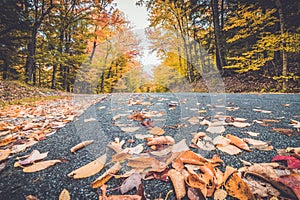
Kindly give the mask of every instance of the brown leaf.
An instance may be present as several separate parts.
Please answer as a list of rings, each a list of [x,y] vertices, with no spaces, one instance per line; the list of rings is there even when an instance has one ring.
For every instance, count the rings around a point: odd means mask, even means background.
[[[225,183],[225,187],[228,194],[229,195],[238,199],[243,200],[255,200],[255,198],[247,184],[246,184],[236,172],[235,172],[229,176]]]
[[[68,190],[64,189],[63,189],[59,196],[59,200],[70,200],[71,198]]]
[[[242,122],[234,122],[232,123],[228,123],[228,124],[238,128],[244,128],[252,125],[250,123]]]
[[[172,165],[176,170],[181,171],[183,168],[184,167],[183,164],[189,164],[200,165],[204,165],[202,164],[208,162],[208,160],[200,155],[193,152],[193,151],[188,150],[183,152],[182,152],[173,163]]]
[[[170,169],[168,172],[168,176],[169,176],[172,182],[175,192],[177,200],[181,200],[186,194],[185,183],[184,179],[185,180],[184,176],[179,172],[173,169]]]
[[[6,149],[2,150],[0,148],[0,162],[6,159],[7,159],[11,152],[11,150],[10,149]]]
[[[237,147],[233,145],[222,146],[218,146],[217,144],[217,148],[222,151],[231,155],[236,155],[241,153],[242,151]]]
[[[99,196],[99,200],[142,200],[142,196],[136,195],[116,195],[106,196],[106,193],[107,185],[104,185],[101,187],[102,191],[102,196]]]
[[[162,135],[166,132],[161,128],[159,127],[155,127],[151,129],[150,128],[149,133],[150,133],[154,135]]]
[[[28,195],[27,197],[26,195],[26,200],[40,200],[38,198],[32,195]]]
[[[250,150],[249,146],[240,138],[236,136],[230,135],[232,134],[227,134],[225,137],[230,140],[232,144],[233,144],[241,149],[251,152],[253,150]]]
[[[222,200],[226,199],[227,195],[227,192],[225,190],[221,189],[217,189],[214,193],[214,200]]]
[[[74,153],[78,150],[85,147],[90,144],[94,142],[93,140],[87,140],[89,141],[84,141],[76,145],[70,149],[71,153]]]
[[[190,200],[204,200],[206,199],[201,192],[200,190],[199,192],[199,189],[188,187],[188,190],[187,195],[189,199]]]
[[[46,160],[48,161],[43,161],[35,163],[34,164],[27,167],[23,167],[23,172],[28,173],[30,173],[40,171],[45,169],[56,164],[62,162],[59,160]]]
[[[160,164],[158,160],[152,157],[140,156],[142,157],[130,158],[128,160],[127,166],[134,168],[140,169],[153,168],[159,168],[157,167],[161,165]]]
[[[147,145],[150,146],[155,145],[170,144],[175,144],[175,142],[173,138],[169,136],[160,136],[158,137],[153,138],[149,138],[145,139],[147,140]]]
[[[95,160],[73,171],[68,174],[67,176],[70,178],[76,179],[85,178],[89,177],[101,171],[103,168],[106,162],[106,154],[103,155]]]
[[[259,120],[265,123],[279,123],[280,121],[281,120],[271,119],[261,119]]]
[[[118,163],[116,163],[104,173],[94,181],[92,182],[91,187],[94,188],[98,188],[102,186],[108,181],[109,181],[110,178],[112,178],[112,176],[118,172],[122,167],[120,164],[121,163],[116,162]]]
[[[139,127],[121,127],[121,129],[123,132],[127,132],[130,133],[135,132],[141,128]]]
[[[298,199],[300,199],[300,174],[293,173],[288,176],[281,176],[278,181],[287,186],[291,188],[296,196],[297,196]]]
[[[272,128],[271,130],[279,133],[284,134],[288,136],[290,136],[295,132],[293,130],[286,128]]]

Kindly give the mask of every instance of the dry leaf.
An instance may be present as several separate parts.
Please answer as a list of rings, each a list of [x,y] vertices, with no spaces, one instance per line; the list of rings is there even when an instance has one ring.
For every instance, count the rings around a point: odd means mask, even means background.
[[[197,117],[193,117],[189,119],[188,122],[192,124],[198,124],[199,122],[199,118]]]
[[[36,161],[41,160],[47,157],[48,153],[49,152],[41,153],[37,150],[33,150],[29,156],[28,154],[28,157],[24,160],[23,160],[16,162],[20,165],[25,165],[34,163]]]
[[[234,122],[232,123],[227,123],[230,125],[234,126],[238,128],[244,128],[252,125],[250,123],[242,122]]]
[[[34,164],[27,167],[23,167],[23,172],[28,173],[30,173],[40,171],[45,169],[56,164],[62,162],[59,160],[46,160],[48,161],[43,161],[35,163]]]
[[[253,139],[249,138],[243,138],[244,141],[249,144],[256,146],[263,146],[268,145],[268,143],[263,141]]]
[[[76,145],[70,149],[71,153],[74,153],[78,150],[85,147],[90,144],[94,142],[93,140],[87,140],[89,141],[84,141]]]
[[[26,200],[40,200],[35,196],[31,195],[27,195],[29,196],[26,196]]]
[[[300,154],[300,147],[287,147],[286,150],[286,152],[291,153],[293,153]]]
[[[231,174],[225,182],[225,187],[228,194],[229,195],[240,200],[255,200],[255,198],[247,184],[242,180],[238,174],[239,173],[233,172],[235,173]]]
[[[250,152],[251,151],[248,145],[240,138],[236,136],[229,134],[228,133],[225,137],[230,140],[232,144],[240,148],[241,149],[245,150]]]
[[[198,141],[200,137],[204,137],[207,135],[203,132],[197,132],[199,133],[194,133],[194,136],[192,140],[192,143],[197,144],[197,140]]]
[[[124,145],[125,141],[126,140],[122,140],[121,143],[119,138],[115,138],[115,141],[110,143],[110,144],[107,145],[107,147],[111,148],[113,150],[117,153],[123,151],[122,146]]]
[[[279,133],[284,134],[288,136],[289,136],[294,133],[294,131],[290,129],[284,128],[272,128],[271,130]]]
[[[7,159],[11,152],[11,150],[10,149],[6,149],[4,150],[0,150],[0,162],[6,159]]]
[[[128,161],[127,166],[129,166],[133,168],[139,169],[154,168],[159,168],[157,167],[161,165],[160,164],[158,160],[152,157],[148,157],[142,156],[144,157],[129,158]]]
[[[116,195],[106,196],[107,185],[104,185],[101,187],[102,191],[102,196],[99,196],[99,200],[142,200],[142,196],[136,195]]]
[[[225,137],[223,136],[218,136],[213,139],[213,144],[216,145],[221,146],[225,146],[229,145],[231,141]]]
[[[103,168],[106,162],[106,158],[107,158],[106,154],[103,155],[95,160],[75,170],[71,172],[67,175],[70,178],[77,179],[90,177],[91,176],[101,171]]]
[[[173,169],[170,169],[168,172],[168,176],[170,177],[171,181],[172,181],[176,196],[177,200],[181,200],[186,194],[185,183],[185,179],[183,175],[179,172]]]
[[[59,196],[59,200],[70,200],[71,199],[69,191],[65,189],[63,189]]]
[[[188,150],[189,150],[189,148],[186,143],[186,139],[184,139],[180,141],[172,146],[172,152],[182,152]]]
[[[128,149],[128,153],[131,154],[140,154],[144,149],[143,144],[138,144],[137,146],[129,148],[127,148],[124,150]]]
[[[217,144],[217,148],[222,151],[231,155],[236,155],[241,153],[242,151],[237,147],[233,145],[222,146],[218,146]]]
[[[126,179],[122,184],[120,188],[121,194],[125,194],[126,193],[134,188],[136,188],[137,191],[139,187],[142,183],[141,179],[141,175],[139,173],[135,173],[133,174]]]
[[[188,190],[187,195],[189,199],[190,200],[205,200],[205,198],[199,189],[188,187]]]
[[[265,110],[257,109],[253,109],[253,111],[259,112],[263,113],[268,114],[272,113],[272,111]]]
[[[223,133],[225,131],[225,127],[223,126],[209,126],[206,130],[207,132],[219,134]]]
[[[161,128],[159,127],[156,127],[152,128],[150,131],[149,129],[149,133],[153,134],[154,135],[162,135],[166,132]]]
[[[141,128],[139,127],[121,127],[121,129],[123,132],[127,132],[130,133],[135,132]]]
[[[222,200],[226,199],[227,195],[227,192],[225,190],[221,189],[217,189],[214,193],[214,200]]]
[[[122,167],[120,164],[121,163],[116,162],[118,163],[116,163],[104,173],[93,182],[92,181],[91,187],[94,188],[98,188],[105,184],[111,177],[112,179],[112,176],[118,172]]]
[[[156,145],[171,144],[169,145],[174,144],[175,144],[175,142],[173,138],[169,136],[158,136],[160,137],[150,138],[146,138],[147,142],[148,147],[149,146]]]
[[[247,131],[249,132],[245,132],[249,135],[255,137],[259,135],[260,135],[260,133],[254,132]]]
[[[265,123],[279,123],[280,121],[281,120],[271,119],[261,119],[259,120]]]

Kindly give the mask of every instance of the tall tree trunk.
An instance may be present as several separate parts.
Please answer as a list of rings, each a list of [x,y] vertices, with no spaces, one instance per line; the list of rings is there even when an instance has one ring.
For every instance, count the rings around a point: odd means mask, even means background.
[[[287,54],[284,48],[285,48],[285,42],[283,41],[281,41],[282,45],[282,76],[284,77],[283,82],[282,88],[284,92],[285,91],[287,90],[288,79],[286,79],[287,75],[288,68],[287,65],[288,57],[287,59]],[[276,0],[276,5],[278,10],[280,26],[280,33],[283,35],[285,32],[285,21],[283,12],[282,5],[280,0]]]
[[[26,80],[25,78],[26,83],[28,83],[32,82],[34,86],[36,84],[35,80],[36,81],[34,77],[35,77],[34,73],[36,73],[36,69],[35,71],[36,65],[35,57],[36,55],[36,41],[38,26],[39,28],[38,24],[35,24],[33,27],[32,31],[31,38],[28,44],[28,54],[26,62]]]
[[[57,66],[56,63],[53,67],[52,75],[51,84],[51,89],[56,89],[56,76],[57,70]]]
[[[213,13],[213,17],[214,31],[215,37],[216,55],[216,61],[218,70],[222,73],[223,73],[223,66],[225,65],[224,60],[225,60],[224,57],[223,53],[221,32],[219,16],[218,1],[219,0],[211,0],[211,4]]]

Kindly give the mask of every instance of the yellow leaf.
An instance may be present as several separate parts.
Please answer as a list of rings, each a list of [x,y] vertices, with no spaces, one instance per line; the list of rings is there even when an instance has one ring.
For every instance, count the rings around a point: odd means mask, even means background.
[[[34,163],[33,165],[26,167],[23,168],[23,172],[28,173],[40,171],[45,169],[56,164],[56,163],[60,163],[62,161],[58,160],[47,160],[49,161],[45,161]]]
[[[71,199],[70,196],[69,191],[65,189],[63,189],[59,196],[59,200],[70,200]]]
[[[111,177],[112,179],[112,176],[118,172],[122,167],[120,164],[121,163],[116,163],[103,174],[93,182],[92,181],[91,187],[94,188],[98,188],[105,184]]]
[[[68,174],[67,176],[74,179],[86,178],[91,176],[101,171],[103,168],[106,162],[106,158],[107,158],[106,154],[103,155],[95,160],[73,171]]]

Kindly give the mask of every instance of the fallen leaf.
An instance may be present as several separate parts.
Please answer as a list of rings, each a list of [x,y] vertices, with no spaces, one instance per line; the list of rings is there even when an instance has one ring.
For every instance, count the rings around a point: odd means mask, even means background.
[[[185,183],[185,179],[183,175],[179,172],[174,169],[170,169],[168,172],[168,176],[169,176],[171,180],[175,191],[176,197],[177,200],[181,200],[186,194]]]
[[[300,174],[298,174],[294,173],[288,176],[284,176],[280,177],[278,181],[285,185],[286,185],[292,189],[294,193],[297,197],[299,200],[300,198]]]
[[[103,195],[99,196],[99,200],[142,200],[142,196],[138,195],[114,195],[106,196],[107,185],[103,185],[101,188],[102,192],[102,194]]]
[[[94,118],[87,118],[89,119],[84,119],[84,123],[93,122],[94,121],[98,121]]]
[[[77,179],[90,177],[91,176],[101,171],[103,168],[106,162],[106,158],[107,158],[106,154],[103,155],[95,160],[75,170],[71,172],[67,175],[70,178]]]
[[[288,136],[289,136],[294,133],[294,131],[290,129],[284,128],[272,128],[271,130],[279,133],[284,134]]]
[[[70,149],[71,153],[74,153],[78,150],[85,147],[90,144],[94,142],[93,140],[86,140],[88,141],[84,141],[76,145]]]
[[[243,142],[244,141],[249,144],[256,146],[263,146],[268,145],[268,143],[260,140],[257,140],[249,138],[243,138]]]
[[[140,157],[133,158],[129,158],[127,164],[127,166],[138,169],[154,168],[158,168],[159,165],[160,167],[160,164],[158,160],[152,157],[148,156],[149,157],[144,156],[140,156]]]
[[[59,196],[59,200],[70,200],[71,199],[69,191],[65,189],[63,189]]]
[[[300,147],[287,147],[286,150],[286,152],[291,153],[293,153],[300,154]]]
[[[47,157],[48,153],[49,152],[41,153],[37,150],[33,150],[30,155],[29,155],[27,159],[18,161],[18,164],[21,165],[26,165],[34,163],[36,161],[41,160]]]
[[[162,135],[166,132],[161,128],[159,127],[155,127],[151,129],[150,128],[149,133],[150,133],[154,135]]]
[[[218,188],[220,189],[217,189],[214,193],[214,200],[222,200],[226,199],[227,196],[227,192],[225,190]]]
[[[222,146],[218,146],[217,144],[217,148],[222,151],[231,155],[236,155],[241,153],[242,152],[241,149],[240,149],[237,147],[233,145]]]
[[[226,146],[230,144],[231,140],[230,140],[227,138],[223,136],[218,136],[213,139],[213,144],[215,145],[222,146]]]
[[[241,149],[251,152],[253,150],[250,150],[249,146],[240,138],[236,136],[229,134],[228,133],[225,137],[231,141],[231,145],[232,144],[240,148]]]
[[[204,200],[206,199],[201,192],[200,190],[199,192],[199,189],[188,187],[188,190],[187,195],[189,199],[190,200]]]
[[[144,149],[143,144],[139,144],[134,147],[128,148],[125,149],[128,149],[128,153],[131,154],[140,154]]]
[[[235,172],[231,174],[225,182],[225,187],[228,194],[229,195],[235,198],[242,200],[255,200],[255,198],[249,187],[238,174],[239,173]]]
[[[198,124],[199,122],[199,118],[197,117],[193,117],[189,119],[188,122],[192,124]]]
[[[154,145],[171,144],[174,144],[175,142],[173,138],[169,136],[161,136],[157,137],[151,138],[146,138],[147,142],[148,147],[149,146]]]
[[[61,162],[60,160],[46,160],[48,161],[43,161],[35,163],[32,165],[25,167],[23,167],[23,172],[28,173],[30,173],[40,171],[45,169],[58,163],[62,163]]]
[[[220,134],[224,132],[225,131],[225,127],[223,126],[209,126],[206,130],[206,131],[211,133]]]
[[[35,196],[31,195],[27,195],[29,196],[26,196],[26,200],[40,200]]]
[[[244,128],[247,127],[252,125],[250,123],[242,122],[234,122],[232,123],[228,123],[228,125],[231,125],[238,128]]]
[[[252,180],[244,179],[245,183],[246,182],[250,189],[252,193],[258,195],[263,198],[270,196],[274,196],[276,197],[280,196],[280,192],[273,187],[272,186],[271,184],[264,182],[258,181],[260,180]]]
[[[141,128],[139,127],[121,127],[121,130],[124,132],[129,132],[130,133],[135,132]]]
[[[184,139],[180,141],[172,146],[172,152],[182,152],[188,150],[189,150],[189,148],[186,143],[186,139]]]
[[[249,135],[255,137],[259,135],[260,135],[260,133],[254,132],[247,131],[249,132],[245,132]]]
[[[122,184],[120,188],[121,194],[125,194],[126,193],[134,188],[136,188],[137,191],[139,187],[139,185],[143,184],[142,183],[141,179],[141,175],[139,173],[135,173],[133,174],[126,179]]]
[[[112,176],[118,172],[122,167],[120,164],[121,163],[116,162],[118,163],[116,163],[110,168],[94,181],[91,183],[91,187],[94,188],[98,188],[102,186],[108,181],[112,178]]]
[[[8,158],[8,157],[11,153],[11,150],[10,149],[6,149],[2,150],[0,148],[0,162]]]
[[[115,138],[115,141],[110,143],[110,144],[107,145],[107,147],[111,148],[113,150],[117,153],[123,151],[122,146],[124,145],[125,141],[125,140],[120,141],[120,140],[119,138]]]
[[[192,141],[192,143],[197,144],[197,142],[201,137],[205,137],[207,135],[203,132],[199,132],[197,133],[191,133],[194,135]]]
[[[253,111],[259,112],[267,114],[271,114],[273,112],[271,111],[259,109],[253,109]]]
[[[261,119],[259,120],[265,123],[279,123],[280,121],[281,120],[271,119]]]
[[[276,155],[272,160],[272,162],[277,161],[287,161],[288,168],[291,169],[300,169],[300,160],[292,156],[284,156]]]

